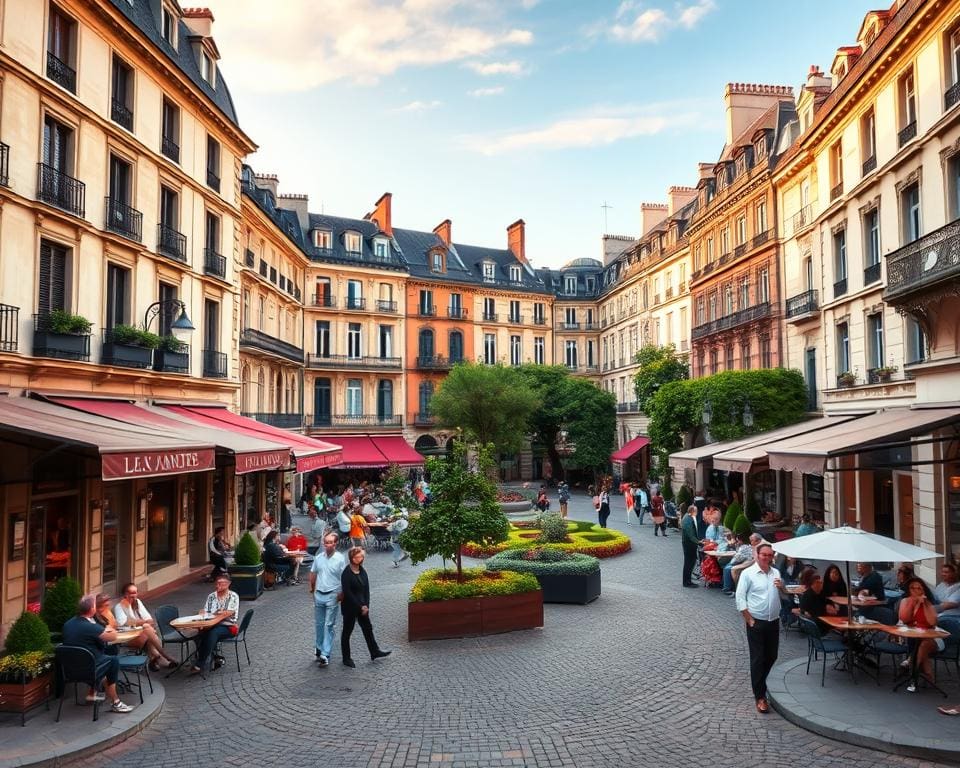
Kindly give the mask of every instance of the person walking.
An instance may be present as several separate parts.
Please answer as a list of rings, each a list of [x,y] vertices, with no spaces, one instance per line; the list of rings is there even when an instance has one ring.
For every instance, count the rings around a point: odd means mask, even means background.
[[[643,525],[644,515],[650,511],[649,498],[646,490],[642,484],[636,484],[634,490],[634,510],[639,520],[639,525]]]
[[[568,513],[568,505],[570,498],[570,493],[569,488],[566,482],[561,481],[558,491],[559,506],[561,517],[565,519]]]
[[[662,495],[658,492],[651,497],[650,504],[651,517],[654,524],[655,532],[655,537],[660,533],[665,539],[667,536],[665,506],[665,501]]]
[[[393,564],[394,568],[399,568],[399,564],[404,560],[409,558],[409,554],[403,550],[400,541],[400,536],[409,526],[408,519],[408,515],[406,511],[401,511],[398,515],[387,527],[391,537],[391,544],[393,555]]]
[[[779,571],[772,566],[774,553],[771,545],[764,543],[757,546],[755,563],[744,570],[739,579],[736,592],[736,604],[745,621],[750,660],[751,683],[758,713],[765,713],[769,711],[766,680],[769,672],[777,660],[779,647],[779,617],[781,608],[780,593],[783,583]]]
[[[692,580],[692,573],[697,556],[700,540],[697,534],[697,507],[692,504],[687,509],[687,514],[683,517],[681,536],[683,555],[683,564],[682,587],[696,587]]]
[[[369,615],[370,592],[368,576],[362,566],[366,553],[361,547],[352,547],[348,553],[348,565],[341,574],[341,583],[343,627],[341,635],[341,645],[342,661],[345,666],[355,668],[356,664],[352,659],[350,647],[350,638],[355,624],[359,624],[372,660],[389,656],[393,651],[380,649],[375,639]]]
[[[346,566],[346,561],[342,553],[337,551],[338,537],[336,533],[330,532],[323,537],[323,551],[317,554],[311,567],[309,579],[309,589],[314,598],[315,618],[315,654],[320,667],[328,666],[334,636],[338,612],[337,605],[341,595],[341,575]]]
[[[598,515],[599,523],[602,528],[606,528],[607,521],[610,514],[609,487],[606,483],[601,489],[599,495],[599,504]]]

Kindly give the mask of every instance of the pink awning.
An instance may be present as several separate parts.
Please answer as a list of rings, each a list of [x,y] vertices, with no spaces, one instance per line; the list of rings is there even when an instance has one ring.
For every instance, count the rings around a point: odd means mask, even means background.
[[[642,449],[650,443],[650,438],[646,436],[638,436],[629,441],[611,455],[611,461],[616,462],[626,462]]]
[[[387,459],[390,464],[407,467],[414,466],[421,466],[424,461],[423,456],[416,451],[399,435],[372,435],[371,438],[374,444]]]
[[[341,436],[337,435],[328,438],[335,441],[342,446],[342,461],[336,468],[363,468],[386,467],[391,463],[387,458],[377,447],[368,435],[353,435]]]

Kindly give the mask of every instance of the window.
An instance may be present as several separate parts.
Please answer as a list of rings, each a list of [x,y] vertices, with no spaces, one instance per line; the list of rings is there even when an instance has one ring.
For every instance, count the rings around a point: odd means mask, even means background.
[[[47,115],[44,120],[43,155],[43,163],[60,174],[71,175],[73,166],[73,130],[68,126]],[[62,179],[55,179],[51,192],[59,197],[63,197],[65,193],[59,192],[62,185]],[[48,190],[44,188],[40,193],[45,194]]]
[[[564,293],[567,295],[575,295],[577,291],[577,279],[575,275],[564,275]]]
[[[747,168],[747,163],[746,152],[744,151],[737,156],[735,163],[735,175],[739,177],[746,172]]]
[[[47,77],[71,92],[76,93],[75,55],[77,27],[76,22],[61,11],[57,5],[51,3],[49,7],[49,19],[46,72]]]
[[[576,369],[578,365],[577,341],[569,340],[565,342],[565,365],[571,369]]]
[[[331,344],[330,321],[316,321],[315,327],[316,349],[316,355],[325,358],[329,358],[331,354]]]
[[[492,262],[483,262],[482,269],[483,279],[487,281],[491,281],[495,279],[495,264]]]
[[[521,282],[521,267],[518,265],[510,265],[509,270],[509,277],[510,281],[515,282]]]
[[[329,278],[317,278],[315,284],[315,298],[314,305],[320,307],[330,307],[334,305],[331,289],[331,282]]]
[[[388,260],[390,256],[389,244],[385,240],[379,239],[374,242],[374,254],[377,259],[381,261]]]
[[[745,309],[750,306],[749,293],[749,278],[745,276],[740,279],[738,287],[739,289],[739,296],[738,301],[740,309]]]
[[[220,240],[221,222],[220,217],[213,213],[208,211],[205,217],[205,248],[208,254],[215,254],[219,255],[220,249]]]
[[[420,315],[433,315],[433,301],[432,290],[422,289],[419,293],[419,297],[418,310]]]
[[[250,327],[250,301],[251,297],[249,289],[244,289],[242,292],[242,309],[241,324],[243,328]]]
[[[159,328],[159,334],[162,336],[172,335],[172,330],[171,326],[175,319],[175,314],[174,303],[178,297],[178,290],[176,286],[166,283],[160,282],[158,286],[158,299],[164,309],[158,316]]]
[[[761,135],[754,143],[754,154],[757,161],[766,157],[767,150],[766,137]]]
[[[762,368],[772,368],[771,345],[771,341],[769,336],[762,336],[760,339],[760,364]]]
[[[160,198],[160,223],[164,229],[168,229],[174,232],[178,230],[179,220],[179,196],[177,192],[169,187],[162,184]]]
[[[876,119],[874,110],[870,108],[861,120],[861,153],[864,176],[876,167]]]
[[[715,292],[710,295],[709,300],[709,320],[712,322],[718,318],[718,305],[717,296]]]
[[[595,340],[587,340],[586,344],[586,348],[587,358],[586,363],[589,368],[592,368],[596,366],[595,353]]]
[[[261,330],[265,330],[266,322],[266,302],[265,297],[261,296],[258,299],[258,321],[257,328]]]
[[[220,191],[221,158],[220,145],[218,141],[212,137],[208,135],[207,140],[206,169],[206,182],[208,186],[218,192]]]
[[[40,256],[37,311],[39,315],[48,315],[51,311],[67,309],[67,283],[70,261],[68,249],[62,245],[45,240],[41,240],[40,247]]]
[[[219,350],[220,344],[220,306],[218,302],[210,299],[204,299],[204,349],[208,352],[215,352]],[[217,365],[216,369],[218,373],[225,375],[226,371],[221,371]]]
[[[741,343],[740,356],[740,360],[741,370],[751,370],[751,345],[749,340],[746,340]]]
[[[538,365],[545,365],[545,356],[544,337],[537,336],[539,337],[534,337],[534,363]]]
[[[347,357],[354,359],[358,359],[362,356],[361,343],[361,324],[357,323],[349,323],[347,337]]]
[[[521,337],[518,335],[510,335],[510,361],[512,366],[518,366],[522,363],[521,356]]]
[[[841,322],[836,327],[837,358],[836,361],[838,374],[850,372],[851,368],[850,359],[850,347],[849,328],[847,322]]]
[[[725,345],[725,370],[734,370],[734,346],[731,342]]]
[[[587,277],[585,280],[586,291],[589,293],[593,293],[595,289],[595,277]]]
[[[496,335],[488,333],[484,335],[484,362],[487,364],[495,364],[497,359],[496,352]]]
[[[419,331],[418,338],[418,358],[423,362],[433,362],[435,352],[434,341],[434,334],[432,330],[428,328],[424,328]]]
[[[947,177],[945,181],[947,187],[948,211],[949,219],[952,221],[960,218],[960,153],[956,153],[947,160],[946,173]]]
[[[706,260],[708,264],[713,262],[714,258],[714,242],[712,237],[708,237],[706,243]]]
[[[463,335],[461,331],[456,330],[450,332],[448,341],[449,345],[449,360],[452,364],[462,362],[464,357]]]
[[[117,325],[128,324],[128,306],[130,279],[130,270],[109,262],[107,269],[107,287],[105,325],[106,329],[110,330]]]
[[[332,234],[330,231],[322,230],[313,230],[313,243],[314,247],[323,250],[330,250],[332,246]]]
[[[362,294],[363,285],[361,280],[347,280],[347,309],[362,309],[364,305]]]
[[[729,252],[730,248],[730,232],[729,227],[724,227],[721,232],[721,254],[726,256]]]
[[[706,322],[705,311],[705,306],[704,299],[702,296],[697,298],[696,313],[696,319],[697,325],[702,325]]]
[[[746,241],[747,235],[746,216],[741,214],[736,221],[736,241],[737,245],[743,245]]]
[[[449,297],[449,316],[453,318],[459,318],[463,316],[462,303],[462,295],[458,293],[451,293]]]
[[[112,58],[111,85],[111,119],[118,124],[130,131],[133,131],[133,88],[134,76],[132,68],[115,54]]]
[[[803,264],[804,286],[807,291],[813,290],[814,288],[813,260],[811,256],[807,256],[804,260]]]
[[[215,86],[215,66],[214,61],[210,55],[205,50],[201,50],[200,55],[200,72],[203,80],[212,86]]]
[[[694,271],[700,270],[702,263],[702,248],[699,244],[694,247],[694,257],[693,261]]]
[[[434,251],[432,255],[432,271],[440,273],[444,272],[444,264],[443,253],[439,251]]]
[[[949,33],[946,47],[949,58],[947,70],[949,81],[951,87],[960,83],[960,28],[955,28]],[[948,104],[948,108],[953,105]]]
[[[923,361],[926,357],[926,342],[925,335],[922,328],[911,316],[907,315],[905,321],[906,325],[905,332],[906,350],[908,363],[914,363]]]
[[[684,290],[685,285],[686,281],[686,264],[680,264],[679,271],[679,289],[680,291]]]
[[[865,265],[867,268],[875,266],[879,266],[881,258],[880,249],[879,216],[878,208],[874,208],[864,214],[863,220],[865,261]],[[879,270],[877,276],[879,279]]]
[[[577,308],[573,307],[564,307],[564,322],[565,326],[575,328],[577,325]]]
[[[734,294],[732,285],[728,284],[724,287],[724,303],[723,312],[724,316],[728,316],[734,314]]]
[[[843,178],[843,156],[842,141],[837,141],[832,146],[830,150],[830,168],[831,200],[835,199],[842,190]]]
[[[536,302],[533,306],[533,322],[536,324],[543,324],[545,320],[544,304],[541,302]]]
[[[920,192],[919,182],[915,182],[902,190],[901,199],[902,244],[908,244],[920,238],[922,230],[921,225]]]
[[[424,416],[429,414],[430,407],[430,403],[434,390],[433,382],[425,381],[420,383],[418,393],[419,413]]]
[[[756,228],[756,235],[767,231],[767,214],[765,201],[757,203],[755,210],[756,214],[755,218]]]
[[[380,358],[389,358],[393,356],[392,344],[393,332],[393,327],[388,325],[380,325],[378,336],[378,353]]]
[[[161,153],[174,162],[179,163],[180,155],[179,137],[180,133],[180,109],[171,101],[164,96],[162,107],[161,134]]]
[[[666,332],[666,344],[671,346],[674,342],[673,325],[673,313],[667,313],[665,318]],[[636,328],[631,329],[631,357],[636,349]]]
[[[172,9],[165,4],[161,10],[161,33],[164,40],[176,49],[176,38],[177,20]]]
[[[344,237],[345,247],[348,254],[355,255],[361,253],[361,235],[354,232],[347,232]]]
[[[712,349],[710,352],[710,373],[715,374],[719,372],[719,357],[718,350]]]
[[[346,415],[350,417],[359,417],[363,415],[362,388],[362,383],[360,379],[348,379],[346,390]]]
[[[520,302],[519,300],[510,300],[509,305],[509,318],[510,322],[518,323],[521,321]]]
[[[899,127],[902,130],[912,125],[916,120],[916,95],[914,74],[911,68],[899,78],[898,85],[900,120]]]
[[[845,229],[841,228],[833,234],[833,240],[834,268],[835,280],[838,283],[847,279],[847,267],[846,244]]]
[[[884,367],[883,318],[881,312],[867,316],[867,337],[865,340],[867,347],[867,361],[870,368]]]
[[[123,218],[128,212],[122,209],[130,203],[132,187],[131,185],[132,175],[131,165],[123,159],[111,153],[109,163],[109,195],[111,203],[120,203],[120,206],[110,205],[110,220],[107,224],[118,223],[118,216]]]
[[[495,304],[495,299],[487,297],[483,301],[483,319],[486,321],[495,321],[497,318]]]
[[[765,267],[760,269],[758,275],[758,304],[768,303],[770,299],[769,269]]]

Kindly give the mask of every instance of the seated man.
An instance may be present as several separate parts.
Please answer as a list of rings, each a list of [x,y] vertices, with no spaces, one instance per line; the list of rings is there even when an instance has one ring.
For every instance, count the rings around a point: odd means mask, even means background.
[[[212,616],[227,615],[224,620],[209,629],[200,632],[197,636],[197,664],[190,669],[190,675],[199,674],[219,642],[235,634],[236,630],[231,628],[236,626],[239,612],[239,596],[230,589],[230,579],[228,575],[221,575],[216,581],[216,590],[207,597],[202,613]],[[214,670],[223,665],[223,657],[215,657],[213,666]]]
[[[872,564],[867,562],[861,562],[857,564],[857,571],[860,576],[860,581],[857,594],[859,598],[872,598],[885,601],[886,599],[882,576],[874,570]]]
[[[941,581],[933,590],[936,601],[935,609],[938,616],[960,618],[960,582],[957,577],[957,567],[951,563],[944,563],[941,567]]]
[[[132,707],[122,702],[116,690],[116,684],[119,673],[119,656],[106,654],[110,641],[116,639],[116,630],[109,627],[103,627],[95,621],[96,603],[94,596],[88,595],[79,600],[78,615],[71,618],[63,626],[62,634],[63,644],[85,648],[93,654],[96,664],[95,681],[106,679],[104,690],[112,703],[111,711],[117,713],[127,713],[132,711]],[[105,699],[103,694],[91,689],[85,698],[90,703]]]
[[[279,542],[279,533],[273,529],[267,535],[264,541],[263,559],[265,567],[276,574],[279,582],[290,579],[290,583],[297,583],[295,579],[291,578],[291,573],[293,566],[289,557],[283,547]]]
[[[736,537],[737,552],[723,568],[722,585],[722,591],[730,596],[734,594],[734,585],[733,567],[742,565],[745,567],[753,563],[754,559],[754,555],[753,548],[746,538],[743,534],[737,534]]]
[[[214,536],[208,541],[208,554],[209,562],[214,566],[210,577],[214,578],[223,573],[227,573],[227,565],[225,557],[229,548],[224,537],[225,530],[223,526],[218,526],[214,532]]]
[[[794,531],[794,535],[797,537],[813,534],[818,532],[820,530],[812,523],[810,515],[808,513],[804,513],[801,518],[801,522]]]

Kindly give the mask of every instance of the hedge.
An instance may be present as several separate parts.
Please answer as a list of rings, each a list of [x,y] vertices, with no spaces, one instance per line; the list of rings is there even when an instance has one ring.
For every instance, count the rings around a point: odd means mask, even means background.
[[[620,555],[632,549],[630,537],[611,529],[603,529],[596,525],[585,521],[573,521],[568,524],[569,542],[544,544],[543,547],[567,552],[584,554],[599,558],[606,558]],[[520,535],[524,533],[530,534],[538,530],[532,523],[511,525],[510,533],[507,541],[499,544],[487,546],[471,542],[465,545],[461,551],[464,556],[479,558],[486,558],[509,549],[529,550],[536,542],[535,538],[525,538]]]
[[[490,596],[502,596],[536,591],[540,589],[537,578],[530,574],[511,571],[500,571],[495,574],[481,568],[463,568],[464,582],[456,582],[456,571],[441,569],[430,569],[423,572],[412,587],[409,597],[409,602],[424,602]]]
[[[728,507],[722,521],[724,527],[729,530],[734,531],[737,518],[743,513],[741,505],[737,502],[733,500]]]
[[[599,560],[595,557],[577,553],[566,553],[558,550],[545,548],[531,550],[509,549],[490,557],[485,564],[487,570],[496,571],[509,570],[537,575],[587,575],[597,572],[600,567]],[[550,553],[563,559],[550,558]]]
[[[753,532],[752,527],[749,521],[742,512],[737,518],[733,527],[734,534],[749,536]]]

